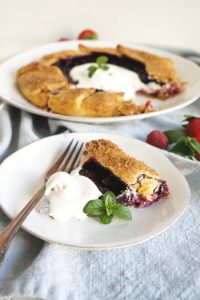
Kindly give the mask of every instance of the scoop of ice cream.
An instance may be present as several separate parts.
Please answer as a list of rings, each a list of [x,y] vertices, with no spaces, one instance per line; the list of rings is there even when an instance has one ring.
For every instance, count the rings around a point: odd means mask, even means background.
[[[87,217],[83,212],[83,208],[88,201],[92,199],[97,199],[101,194],[101,193],[93,182],[89,178],[79,175],[78,169],[69,174],[65,172],[57,172],[52,175],[49,179],[46,184],[45,197],[45,201],[47,201],[49,206],[49,215],[55,219],[61,222],[65,222],[72,218],[83,219]]]

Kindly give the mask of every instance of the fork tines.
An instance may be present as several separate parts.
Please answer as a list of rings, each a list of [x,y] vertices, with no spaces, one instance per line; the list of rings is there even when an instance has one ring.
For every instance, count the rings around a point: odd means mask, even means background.
[[[74,139],[70,144],[67,154],[64,161],[63,162],[59,169],[59,171],[65,171],[69,173],[76,167],[77,167],[80,162],[81,152],[83,148],[84,144],[85,143],[77,141],[73,146],[73,144]]]

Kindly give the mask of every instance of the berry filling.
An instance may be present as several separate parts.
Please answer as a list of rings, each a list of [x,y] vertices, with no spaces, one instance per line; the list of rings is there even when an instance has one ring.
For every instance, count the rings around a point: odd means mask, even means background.
[[[127,57],[120,57],[115,55],[102,53],[92,53],[92,54],[80,56],[76,56],[70,57],[63,59],[58,60],[55,64],[58,68],[59,67],[71,83],[75,83],[72,79],[69,74],[71,69],[75,67],[76,66],[88,63],[95,63],[97,58],[100,56],[107,55],[109,64],[111,64],[119,66],[125,68],[134,72],[137,73],[140,79],[143,83],[148,83],[152,81],[149,77],[144,64],[136,60],[131,59]]]
[[[122,204],[129,206],[142,207],[142,208],[150,206],[152,203],[156,202],[169,195],[169,189],[165,180],[159,180],[159,186],[158,190],[153,193],[150,198],[147,198],[134,192],[130,187],[126,187],[128,188],[121,194],[117,197],[117,201]]]
[[[91,158],[83,164],[82,168],[79,172],[79,174],[87,177],[94,182],[100,191],[104,193],[108,191],[112,191],[116,196],[118,202],[123,204],[127,206],[144,207],[150,206],[154,202],[160,201],[158,200],[169,195],[169,189],[165,180],[158,180],[158,186],[151,195],[147,198],[137,193],[136,189],[135,189],[134,185],[128,185],[122,181],[119,177],[115,176],[110,170],[104,167],[97,161],[93,158]]]
[[[147,92],[146,90],[142,90],[144,89],[137,91],[140,93],[153,96],[154,97],[160,96],[162,94],[162,98],[172,96],[180,92],[181,88],[181,87],[180,83],[175,82],[171,82],[162,85],[157,89],[156,90]]]
[[[107,192],[108,191],[112,191],[116,196],[121,194],[126,188],[126,184],[125,183],[121,181],[121,179],[116,176],[108,169],[102,166],[98,161],[93,158],[91,158],[83,164],[82,168],[79,173],[79,174],[87,177],[95,183],[99,190],[103,193]]]

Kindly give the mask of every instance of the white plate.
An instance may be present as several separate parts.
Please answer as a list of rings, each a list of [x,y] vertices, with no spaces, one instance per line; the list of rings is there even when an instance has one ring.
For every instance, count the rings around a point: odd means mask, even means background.
[[[71,220],[64,224],[51,219],[47,216],[41,214],[35,209],[28,217],[23,224],[23,228],[34,235],[45,240],[69,246],[85,248],[98,249],[127,246],[136,244],[153,237],[165,230],[177,220],[186,208],[189,198],[189,188],[186,179],[162,153],[153,147],[143,142],[130,138],[113,135],[98,133],[69,133],[46,138],[29,145],[18,151],[5,160],[0,167],[0,180],[1,184],[0,195],[0,205],[4,212],[10,217],[14,217],[19,210],[26,204],[28,200],[37,190],[43,182],[43,177],[46,171],[58,155],[66,146],[67,142],[73,138],[85,142],[94,139],[102,138],[109,139],[118,145],[128,153],[145,162],[158,171],[163,179],[167,180],[171,193],[169,198],[148,208],[132,209],[133,220],[131,222],[115,220],[109,225],[105,225],[100,223],[93,218],[89,218],[80,221],[76,220]]]
[[[70,116],[65,116],[45,111],[37,107],[26,101],[16,87],[15,80],[16,71],[21,67],[29,63],[39,59],[43,56],[47,54],[66,49],[77,49],[78,45],[80,41],[69,41],[67,42],[61,42],[52,44],[48,44],[43,46],[23,53],[15,56],[9,59],[0,65],[0,76],[1,80],[0,89],[0,97],[5,101],[21,109],[29,112],[47,117],[61,119],[70,121],[92,123],[103,123],[127,121],[142,119],[166,113],[183,107],[195,101],[200,95],[200,68],[190,61],[176,55],[156,49],[131,44],[123,43],[121,44],[131,47],[171,58],[174,62],[175,68],[179,76],[183,82],[187,82],[184,92],[176,96],[165,101],[154,99],[152,102],[155,107],[159,108],[159,111],[148,113],[129,116],[113,117],[104,117],[94,118]],[[119,42],[85,41],[81,41],[81,43],[88,46],[101,47],[115,47]],[[140,103],[147,99],[147,97],[141,96],[136,96],[136,102]]]

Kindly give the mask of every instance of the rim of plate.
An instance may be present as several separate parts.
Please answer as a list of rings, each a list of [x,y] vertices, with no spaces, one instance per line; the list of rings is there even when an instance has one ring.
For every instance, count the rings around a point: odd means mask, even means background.
[[[104,246],[81,245],[66,243],[58,242],[47,238],[35,232],[23,225],[20,227],[24,230],[30,234],[36,237],[49,243],[60,245],[71,248],[83,250],[96,250],[94,251],[103,250],[109,250],[123,248],[133,246],[135,246],[152,239],[156,237],[168,229],[176,223],[179,218],[183,215],[187,207],[190,200],[190,190],[189,185],[186,179],[170,160],[160,151],[154,147],[134,138],[112,134],[88,132],[82,133],[81,134],[86,136],[89,135],[97,135],[97,138],[101,136],[105,136],[115,137],[123,138],[132,140],[140,143],[141,144],[145,144],[145,146],[152,148],[160,155],[174,168],[178,171],[182,178],[185,184],[187,196],[186,197],[186,201],[185,205],[179,212],[173,220],[167,225],[162,228],[157,232],[153,234],[151,233],[146,237],[141,240],[137,241],[117,243]],[[51,138],[54,138],[61,135],[80,135],[80,133],[60,133],[62,134],[55,135],[48,137],[35,141],[16,151],[5,159],[0,165],[6,160],[11,157],[17,152],[22,150],[25,148],[31,147],[32,145]],[[9,219],[13,219],[9,213],[4,208],[0,201],[0,208]]]
[[[0,91],[0,96],[3,101],[27,112],[49,118],[76,122],[101,124],[102,123],[114,123],[130,121],[139,120],[161,115],[183,108],[197,100],[200,96],[200,87],[198,93],[187,101],[153,112],[146,113],[126,116],[104,117],[90,117],[70,116],[62,115],[50,112],[47,112],[35,106],[23,98],[28,103],[19,103],[9,99],[3,95],[2,91]],[[32,49],[24,51],[9,58],[3,61],[0,65],[0,73],[2,68],[4,68],[8,64],[16,59],[22,58],[22,62],[25,55],[34,55],[38,52],[42,51],[46,51],[38,57],[42,57],[43,55],[71,48],[69,47],[76,48],[79,44],[83,44],[89,46],[109,47],[113,47],[118,44],[122,44],[128,47],[132,47],[146,51],[152,52],[154,54],[161,55],[172,58],[172,60],[180,59],[184,62],[188,63],[199,72],[199,78],[200,76],[200,67],[196,64],[190,60],[178,55],[168,51],[162,50],[158,48],[150,46],[146,46],[129,42],[121,41],[120,42],[114,41],[104,41],[98,40],[94,41],[72,40],[74,41],[69,41],[52,43],[48,43]],[[167,100],[173,99],[175,97],[172,97]],[[47,50],[52,48],[55,50]],[[34,61],[34,59],[30,61],[29,62]],[[31,104],[31,107],[27,106]]]

